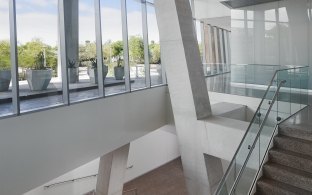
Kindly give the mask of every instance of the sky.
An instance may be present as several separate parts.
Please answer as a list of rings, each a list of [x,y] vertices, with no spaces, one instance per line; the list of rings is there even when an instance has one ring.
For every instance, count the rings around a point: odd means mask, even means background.
[[[18,43],[22,44],[31,40],[34,38],[39,38],[48,44],[53,46],[57,45],[58,41],[57,30],[58,32],[57,15],[57,4],[58,0],[16,0],[17,24],[17,35]],[[101,0],[102,37],[103,43],[109,40],[115,41],[122,39],[121,16],[120,7],[120,1],[114,0]],[[95,41],[94,3],[94,0],[79,0],[79,42],[83,44],[86,40]],[[128,32],[129,36],[134,35],[142,35],[141,4],[134,0],[127,0]],[[0,40],[9,39],[9,17],[8,8],[9,0],[0,0]],[[157,24],[154,9],[148,5],[148,15],[149,39],[158,42],[159,38]]]

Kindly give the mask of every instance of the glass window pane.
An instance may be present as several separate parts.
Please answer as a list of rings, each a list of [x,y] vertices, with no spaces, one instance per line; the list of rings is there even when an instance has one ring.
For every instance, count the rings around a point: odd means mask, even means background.
[[[0,116],[9,115],[7,114],[12,114],[13,111],[12,106],[12,86],[10,86],[11,79],[11,75],[10,46],[10,37],[9,14],[9,1],[11,0],[4,0],[1,5],[0,10],[0,27],[1,25],[0,32]]]
[[[19,65],[18,69],[19,75],[19,80],[21,111],[22,112],[55,105],[62,104],[62,82],[60,68],[60,64],[58,58],[59,39],[58,34],[58,0],[53,0],[41,2],[34,0],[16,0],[17,37],[18,47],[18,59]]]
[[[142,27],[142,3],[138,1],[134,0],[127,0],[127,13],[128,25],[129,57],[130,71],[131,89],[133,90],[142,88],[146,87],[145,78],[144,50],[143,34]]]
[[[108,70],[107,73],[104,84],[105,84],[105,95],[108,95],[125,92],[124,66],[123,57],[123,42],[122,29],[121,6],[121,0],[101,0],[101,12],[102,34],[103,53],[104,59],[104,63],[105,65],[104,69]]]
[[[162,84],[162,70],[161,59],[160,46],[159,31],[157,23],[155,9],[153,5],[147,4],[147,12],[148,32],[149,41],[150,61],[150,66],[151,84],[152,86]]]
[[[71,34],[67,38],[68,49],[67,53],[69,62],[68,63],[68,71],[70,94],[70,101],[75,102],[99,96],[97,69],[96,50],[95,23],[95,15],[94,0],[80,0],[78,1],[72,1],[72,6],[67,9],[72,9],[72,14],[69,19],[71,22],[71,27],[69,30]]]

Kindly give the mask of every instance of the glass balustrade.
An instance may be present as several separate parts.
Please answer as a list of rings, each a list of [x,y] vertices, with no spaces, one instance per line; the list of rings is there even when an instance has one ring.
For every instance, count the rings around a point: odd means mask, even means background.
[[[210,76],[206,78],[207,87],[209,91],[221,93],[251,97],[262,98],[273,76],[277,70],[280,70],[298,67],[303,67],[301,66],[289,66],[274,65],[252,64],[230,64],[230,71],[226,72],[218,73],[217,65],[205,64],[204,68]],[[301,83],[303,79],[307,80],[308,78],[306,72],[299,74],[299,72],[295,74],[291,71],[285,72],[279,77],[288,77],[292,80],[291,84],[293,88],[298,88],[299,82],[299,76]],[[301,97],[295,93],[292,97],[292,102],[296,102],[299,103],[306,100],[298,98]],[[294,90],[299,94],[302,92],[299,90]],[[301,70],[296,69],[296,71],[303,71]],[[306,85],[305,88],[309,88]]]
[[[226,195],[230,194],[245,195],[250,193],[255,182],[265,156],[269,148],[271,142],[276,132],[277,125],[282,121],[294,114],[308,105],[308,67],[296,67],[280,70],[276,70],[274,75],[250,124],[222,180],[216,193],[218,195]]]

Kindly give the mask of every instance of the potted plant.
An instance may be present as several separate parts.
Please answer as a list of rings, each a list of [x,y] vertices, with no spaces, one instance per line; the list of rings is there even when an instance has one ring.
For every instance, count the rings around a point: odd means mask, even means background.
[[[121,57],[123,54],[123,45],[122,41],[117,41],[112,44],[112,53],[113,57],[117,58],[117,65],[118,66],[114,67],[114,75],[116,80],[122,80],[124,77],[124,68],[121,64],[122,60]]]
[[[69,60],[68,63],[68,77],[69,83],[78,83],[79,81],[79,69],[76,65],[76,61],[74,60]]]
[[[32,67],[31,69],[27,69],[26,72],[26,78],[30,88],[33,91],[37,91],[46,90],[51,80],[52,76],[52,69],[50,69],[44,66],[44,56],[43,52],[39,52],[37,56],[35,58],[35,63]]]
[[[122,60],[118,59],[117,61],[117,65],[118,66],[114,67],[114,75],[116,80],[123,80],[124,76],[124,67],[120,65],[122,64],[119,62]]]
[[[11,68],[9,64],[1,63],[0,66],[0,92],[8,91],[11,80],[11,72],[10,68]]]
[[[91,67],[88,68],[88,74],[90,78],[90,82],[94,84],[97,84],[98,83],[98,79],[97,64],[97,60],[96,58],[92,58],[88,60],[91,61]],[[106,77],[108,72],[108,66],[107,66],[103,64],[103,79],[104,81]]]

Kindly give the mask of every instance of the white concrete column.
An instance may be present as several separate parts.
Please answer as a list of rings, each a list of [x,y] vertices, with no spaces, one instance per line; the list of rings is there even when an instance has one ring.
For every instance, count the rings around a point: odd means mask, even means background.
[[[188,0],[156,0],[155,5],[156,15],[159,29],[162,58],[162,62],[166,68],[167,79],[177,133],[185,178],[189,194],[193,195],[208,195],[213,193],[209,181],[213,181],[220,180],[219,174],[211,174],[207,175],[207,171],[203,152],[208,146],[206,129],[205,124],[201,119],[209,118],[212,114],[208,93],[203,70],[197,41],[195,35],[195,30],[193,26],[192,14],[190,4]],[[221,163],[220,159],[219,161],[208,162],[210,170],[221,171],[216,164]]]
[[[126,168],[127,164],[129,149],[130,144],[128,144],[124,146],[103,156],[100,158],[99,171],[97,180],[96,191],[96,195],[122,195],[125,175]]]
[[[211,109],[204,75],[197,41],[196,40],[193,24],[192,14],[189,2],[186,0],[157,0],[155,3],[156,13],[160,34],[160,40],[162,52],[164,53],[162,61],[166,66],[167,77],[168,79],[169,88],[172,88],[171,92],[175,91],[175,95],[179,96],[181,101],[178,105],[185,111],[195,111],[197,119],[202,119],[211,116]],[[184,104],[192,104],[190,105],[181,106]],[[184,90],[180,90],[182,86]],[[191,108],[196,110],[188,110]]]

